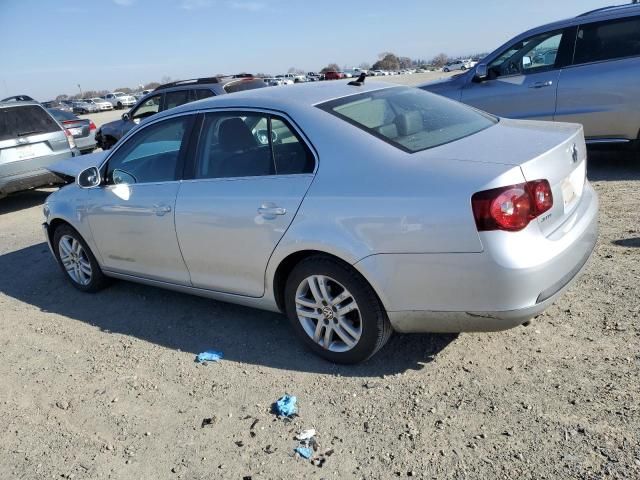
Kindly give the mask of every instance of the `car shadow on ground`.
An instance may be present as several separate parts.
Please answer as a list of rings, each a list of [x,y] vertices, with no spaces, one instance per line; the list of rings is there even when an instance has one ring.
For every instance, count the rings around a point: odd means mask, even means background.
[[[386,347],[370,360],[355,366],[341,366],[324,361],[306,349],[295,336],[284,315],[272,313],[123,281],[114,282],[112,286],[96,294],[81,293],[71,286],[53,260],[46,244],[42,243],[0,256],[0,290],[5,294],[46,312],[58,314],[99,328],[105,335],[116,334],[130,336],[168,348],[196,354],[208,349],[222,350],[225,360],[266,366],[279,369],[360,377],[376,377],[422,369],[452,342],[456,339],[457,335],[394,335]]]
[[[54,190],[48,189],[46,190],[32,190],[11,194],[4,198],[0,199],[0,215],[19,211],[43,204],[46,199]]]
[[[621,150],[602,150],[589,150],[588,155],[588,178],[592,181],[613,181],[640,180],[640,152]]]

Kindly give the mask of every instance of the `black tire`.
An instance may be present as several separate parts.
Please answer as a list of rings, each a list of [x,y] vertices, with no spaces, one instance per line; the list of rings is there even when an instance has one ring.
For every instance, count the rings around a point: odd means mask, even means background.
[[[95,257],[81,235],[69,225],[61,225],[54,230],[52,246],[55,253],[56,259],[67,280],[76,288],[81,291],[89,293],[93,293],[103,289],[110,284],[110,279],[104,275]],[[81,244],[84,256],[91,266],[91,270],[90,281],[86,284],[82,284],[75,281],[66,269],[61,259],[61,250],[60,241],[64,236],[73,238]]]
[[[448,73],[450,70],[448,68],[444,68],[443,71],[443,72]]]
[[[122,103],[120,102],[118,102],[117,105],[117,109],[122,109],[123,107]]]
[[[305,345],[318,355],[334,363],[353,364],[367,360],[382,348],[391,336],[392,329],[385,311],[375,292],[362,275],[350,266],[334,258],[322,255],[315,255],[301,261],[288,276],[285,289],[285,307],[288,318],[294,329]],[[361,325],[361,333],[360,337],[351,349],[340,352],[331,351],[318,344],[307,334],[300,321],[296,312],[296,297],[298,288],[304,280],[313,275],[320,275],[328,277],[343,286],[351,295],[357,304],[359,313],[359,325]]]

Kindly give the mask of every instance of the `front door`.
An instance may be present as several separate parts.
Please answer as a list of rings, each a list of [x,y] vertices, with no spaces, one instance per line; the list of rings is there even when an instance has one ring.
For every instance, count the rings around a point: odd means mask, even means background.
[[[142,128],[116,149],[108,159],[103,172],[105,185],[89,190],[88,214],[91,230],[106,270],[185,285],[190,285],[188,272],[181,255],[175,232],[174,217],[176,196],[178,192],[187,140],[193,117],[185,115],[154,123]]]
[[[470,81],[462,90],[461,101],[480,109],[500,116],[518,119],[525,118],[530,119],[553,120],[556,106],[556,93],[560,72],[560,57],[559,52],[564,34],[562,30],[541,34],[526,40],[516,42],[491,62],[488,66],[489,77],[483,81]]]
[[[181,249],[194,286],[216,291],[255,297],[263,296],[265,272],[270,256],[292,221],[313,178],[315,160],[309,148],[298,133],[284,120],[265,113],[227,111],[218,113],[209,113],[204,116],[192,177],[182,182],[176,205],[176,229]]]

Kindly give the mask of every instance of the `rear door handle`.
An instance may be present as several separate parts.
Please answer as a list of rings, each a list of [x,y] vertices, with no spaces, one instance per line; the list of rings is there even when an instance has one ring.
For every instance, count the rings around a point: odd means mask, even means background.
[[[277,216],[281,216],[286,214],[286,208],[278,207],[272,204],[264,204],[258,208],[258,214],[266,218],[274,218]]]
[[[154,205],[153,209],[154,213],[158,216],[163,216],[168,213],[172,210],[170,206],[166,205]]]
[[[537,82],[530,85],[529,84],[529,88],[533,88],[537,89],[551,86],[553,85],[553,81],[549,80],[550,81],[541,82]]]

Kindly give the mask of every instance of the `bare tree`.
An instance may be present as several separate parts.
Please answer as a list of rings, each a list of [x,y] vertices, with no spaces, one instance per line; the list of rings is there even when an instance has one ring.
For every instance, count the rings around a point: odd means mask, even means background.
[[[171,83],[172,79],[170,76],[166,75],[165,75],[160,79],[161,84]]]
[[[435,57],[431,60],[431,64],[437,67],[443,67],[449,61],[449,57],[445,54],[444,53],[440,53]]]
[[[370,63],[364,62],[360,64],[359,67],[362,70],[369,70],[371,67]]]
[[[160,86],[160,83],[156,82],[150,82],[146,84],[145,83],[144,88],[146,90],[152,90]]]

